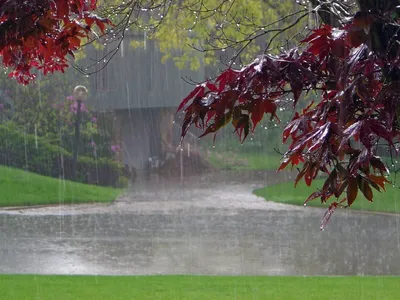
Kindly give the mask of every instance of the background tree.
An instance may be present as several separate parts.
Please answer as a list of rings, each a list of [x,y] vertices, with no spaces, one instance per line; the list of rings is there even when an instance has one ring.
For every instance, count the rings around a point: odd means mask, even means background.
[[[142,1],[138,0],[124,1],[109,1],[99,2],[99,11],[103,15],[109,16],[116,25],[112,30],[109,40],[121,40],[127,34],[133,34],[144,33],[147,38],[155,40],[160,50],[164,55],[163,59],[173,59],[179,67],[199,68],[202,63],[209,65],[218,65],[221,61],[226,65],[239,65],[250,62],[255,55],[259,53],[265,45],[266,36],[272,36],[279,27],[283,27],[296,17],[298,5],[293,1],[282,2],[253,0],[241,1],[190,0],[174,1]],[[309,20],[303,17],[297,24],[288,29],[282,36],[289,45],[292,39],[301,39],[303,31]],[[139,47],[145,44],[136,40],[131,43],[133,47]],[[119,47],[117,46],[107,55],[110,56]],[[204,53],[203,58],[199,57],[199,51]],[[309,9],[305,7],[301,9],[303,13]],[[281,20],[277,16],[285,16]],[[276,43],[270,45],[276,47]]]

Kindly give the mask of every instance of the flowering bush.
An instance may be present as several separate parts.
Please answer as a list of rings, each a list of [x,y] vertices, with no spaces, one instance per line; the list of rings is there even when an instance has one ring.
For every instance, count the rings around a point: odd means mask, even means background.
[[[59,146],[48,143],[45,139],[21,132],[14,124],[0,124],[0,164],[18,168],[23,168],[30,171],[47,176],[58,178],[62,177],[68,179],[72,179],[72,154]],[[120,177],[125,174],[123,165],[112,159],[106,158],[100,158],[95,160],[93,157],[83,156],[78,156],[77,181],[83,183],[96,184],[108,186],[119,186]]]
[[[117,144],[111,146],[111,151],[116,154],[120,153],[121,149],[119,145]]]
[[[79,154],[84,155],[90,155],[98,157],[114,157],[116,153],[120,152],[120,148],[119,145],[114,145],[112,141],[112,128],[107,128],[104,126],[106,122],[100,122],[93,111],[83,103],[81,103],[81,110],[80,143]],[[62,147],[71,152],[74,144],[75,125],[78,103],[72,96],[67,96],[65,100],[59,103],[53,104],[53,110],[57,111],[57,116],[59,120],[59,132],[58,137],[61,137]]]

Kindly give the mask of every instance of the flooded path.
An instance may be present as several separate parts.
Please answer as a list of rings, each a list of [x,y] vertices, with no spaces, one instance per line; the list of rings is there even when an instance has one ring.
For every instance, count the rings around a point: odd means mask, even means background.
[[[152,274],[283,275],[336,275],[377,274],[400,275],[400,215],[365,214],[360,212],[337,211],[324,232],[318,229],[324,209],[299,207],[272,203],[252,195],[251,191],[267,182],[271,184],[284,180],[278,176],[260,173],[249,176],[238,176],[237,172],[208,176],[191,177],[182,187],[179,180],[167,180],[155,179],[138,183],[116,202],[110,205],[88,205],[12,210],[1,210],[0,215],[0,273],[73,274]]]

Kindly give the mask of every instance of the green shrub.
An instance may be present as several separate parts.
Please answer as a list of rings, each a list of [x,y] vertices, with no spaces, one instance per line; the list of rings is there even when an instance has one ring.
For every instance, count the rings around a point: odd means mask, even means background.
[[[72,179],[72,154],[59,146],[49,144],[42,138],[20,132],[16,128],[11,122],[5,125],[0,125],[0,164],[18,168],[23,168],[29,171],[48,176],[59,178]],[[110,186],[116,186],[120,177],[124,171],[123,165],[110,159],[102,158],[95,160],[94,158],[79,156],[77,167],[77,181],[85,183],[96,184]]]
[[[128,187],[130,182],[129,178],[124,176],[120,176],[117,182],[116,187],[119,188],[126,188]]]

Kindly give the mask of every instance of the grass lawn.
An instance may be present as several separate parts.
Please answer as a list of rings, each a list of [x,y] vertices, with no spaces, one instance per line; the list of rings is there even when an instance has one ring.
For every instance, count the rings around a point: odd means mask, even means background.
[[[45,204],[57,204],[62,203],[66,204],[77,203],[104,202],[109,202],[115,199],[123,190],[84,184],[68,181],[63,181],[53,178],[44,176],[18,169],[0,166],[0,206],[42,205]]]
[[[203,299],[207,300],[216,299],[280,299],[284,300],[297,299],[338,299],[342,300],[349,299],[398,299],[400,279],[399,277],[263,277],[259,276],[255,277],[173,276],[108,277],[96,276],[44,276],[22,275],[0,275],[1,300],[23,300],[48,300],[52,299],[59,300],[121,300],[138,299],[142,300],[169,299],[183,300],[188,299]]]
[[[300,182],[295,189],[293,181],[269,186],[255,190],[254,194],[262,197],[269,201],[271,201],[288,204],[303,205],[304,202],[310,194],[323,186],[324,181],[323,179],[313,180],[313,184],[309,188],[304,182]],[[393,188],[391,184],[385,185],[386,191],[381,193],[373,189],[374,195],[374,202],[368,202],[363,196],[361,191],[358,192],[358,195],[356,200],[350,208],[353,209],[369,211],[386,212],[394,213],[400,212],[400,189],[396,188]],[[320,199],[315,199],[315,200],[308,202],[307,205],[314,206],[328,207],[328,204],[321,204]]]
[[[216,168],[226,170],[275,170],[279,167],[280,163],[281,156],[277,154],[253,153],[244,154],[240,153],[235,153],[227,152],[219,153],[216,151],[212,151],[208,157],[208,161]]]

